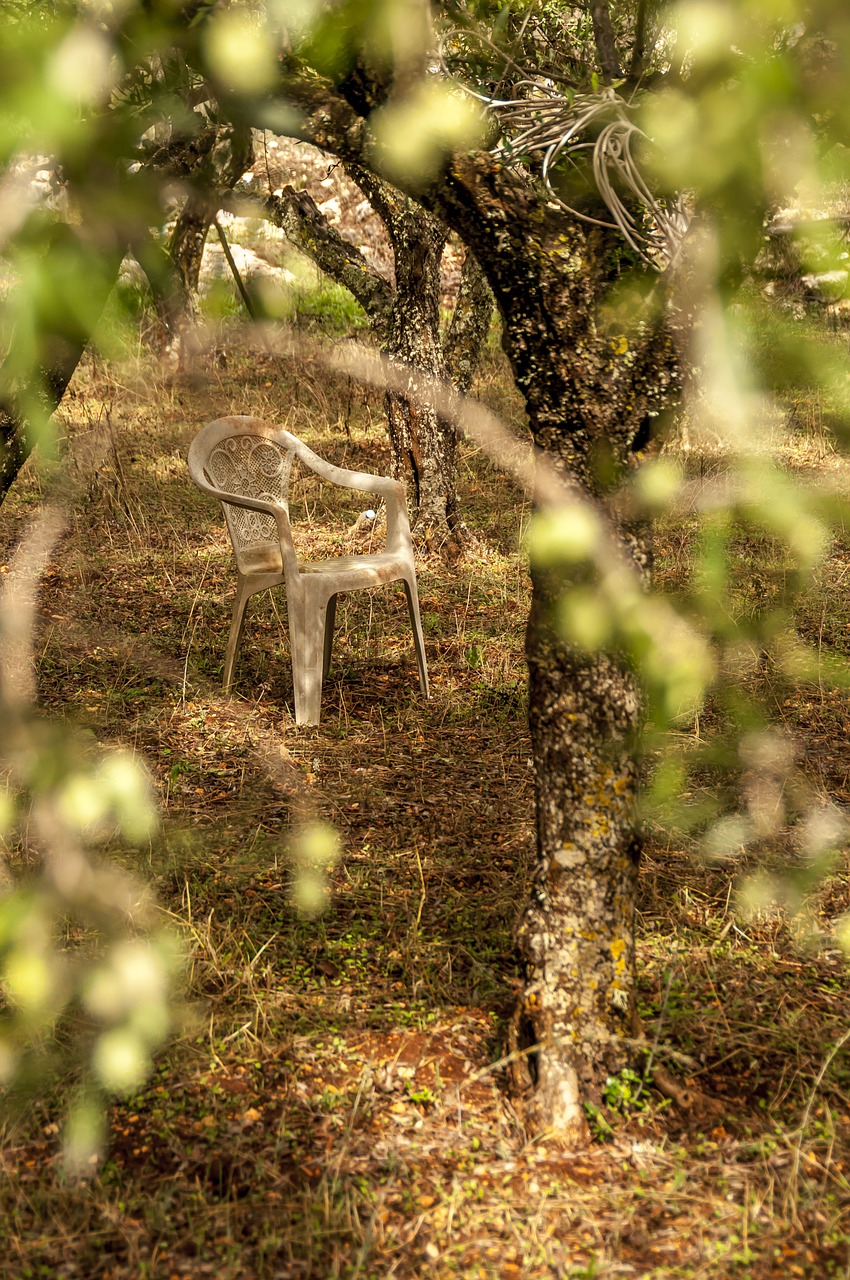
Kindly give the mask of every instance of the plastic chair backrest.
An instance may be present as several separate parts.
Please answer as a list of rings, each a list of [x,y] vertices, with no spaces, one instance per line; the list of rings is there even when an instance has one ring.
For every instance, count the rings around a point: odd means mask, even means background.
[[[227,436],[214,445],[205,459],[204,468],[208,481],[224,491],[280,504],[289,513],[288,499],[289,485],[294,453],[277,440],[256,434],[242,432]],[[279,531],[275,519],[268,514],[223,503],[226,520],[237,558],[241,552],[270,544],[279,547]]]

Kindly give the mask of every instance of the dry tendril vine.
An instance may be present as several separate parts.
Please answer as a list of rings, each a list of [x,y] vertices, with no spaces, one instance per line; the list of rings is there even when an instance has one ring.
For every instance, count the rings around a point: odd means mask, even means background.
[[[508,163],[519,158],[540,157],[540,174],[550,200],[571,217],[590,225],[618,230],[643,263],[663,273],[674,260],[690,223],[684,199],[680,196],[668,203],[653,194],[633,154],[634,142],[648,137],[632,117],[635,105],[609,87],[593,93],[564,92],[552,77],[524,73],[513,84],[511,97],[490,96],[461,82],[452,64],[467,32],[450,31],[441,38],[439,53],[441,72],[463,92],[480,103],[499,120],[501,136],[491,153]],[[556,188],[556,168],[563,160],[578,169],[578,157],[589,152],[595,186],[610,215],[610,221],[586,214],[564,201]],[[510,56],[502,53],[507,65],[521,70]],[[635,206],[643,212],[635,217]]]

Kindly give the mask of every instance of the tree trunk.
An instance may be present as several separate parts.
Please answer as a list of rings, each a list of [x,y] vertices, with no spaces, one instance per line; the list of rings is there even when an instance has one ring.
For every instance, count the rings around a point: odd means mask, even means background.
[[[394,253],[395,289],[385,350],[388,355],[438,379],[446,379],[450,373],[440,332],[441,263],[449,229],[440,218],[359,165],[346,166],[386,225]],[[388,425],[396,477],[404,480],[412,499],[417,533],[430,546],[448,544],[455,547],[467,537],[459,509],[456,485],[456,431],[453,424],[442,420],[432,407],[415,397],[387,392]],[[482,336],[478,327],[478,349],[469,341],[465,359],[477,364]],[[463,311],[470,308],[470,293],[457,299]],[[458,343],[462,345],[462,328],[458,329]]]
[[[467,254],[456,304],[445,336],[440,333],[441,261],[449,231],[435,216],[358,165],[348,169],[387,227],[394,255],[395,287],[372,269],[359,250],[330,224],[307,193],[288,186],[266,200],[266,212],[295,245],[331,277],[347,287],[364,308],[384,353],[432,377],[450,380],[461,392],[469,389],[488,332],[493,298],[473,255]],[[453,425],[442,420],[429,405],[409,396],[388,392],[386,404],[394,474],[406,482],[415,530],[429,545],[455,545],[465,537],[456,491],[456,433]]]
[[[386,347],[387,354],[435,378],[446,376],[440,334],[440,266],[447,235],[447,227],[417,205],[395,211],[388,225],[393,245],[395,269],[395,292]],[[396,476],[406,481],[415,513],[418,532],[428,539],[435,535],[444,537],[458,528],[459,518],[455,471],[456,433],[453,426],[444,422],[430,405],[409,396],[387,391],[388,425]]]
[[[569,645],[558,624],[559,604],[569,583],[553,571],[532,564],[533,594],[526,649],[529,671],[529,714],[536,784],[537,854],[532,896],[519,927],[518,946],[525,977],[511,1032],[523,1108],[531,1130],[554,1133],[565,1145],[579,1145],[588,1136],[583,1103],[597,1103],[607,1080],[632,1062],[635,1010],[633,914],[639,850],[636,819],[641,696],[627,659],[617,653],[590,655]],[[434,204],[462,234],[481,261],[502,314],[504,348],[526,402],[532,436],[548,463],[578,485],[617,529],[616,516],[607,505],[655,411],[677,393],[678,377],[675,350],[663,319],[623,332],[600,320],[606,289],[616,278],[619,245],[613,232],[583,228],[550,211],[529,187],[498,179],[483,159],[479,168],[457,164]],[[620,541],[638,575],[649,576],[651,539],[647,528],[619,528]]]
[[[587,1133],[584,1103],[598,1103],[605,1080],[630,1064],[635,1011],[633,914],[639,852],[635,831],[636,769],[635,742],[641,726],[641,695],[632,673],[615,656],[581,654],[563,642],[555,614],[562,586],[534,568],[532,606],[527,630],[526,653],[529,670],[529,715],[537,795],[537,856],[531,898],[520,925],[518,943],[525,985],[512,1022],[510,1049],[523,1051],[513,1076],[525,1105],[526,1122],[535,1132],[554,1131],[567,1145],[581,1144]]]
[[[597,53],[605,82],[609,83],[622,77],[616,46],[613,28],[607,0],[590,0],[589,5],[592,20]]]
[[[184,369],[197,353],[197,331],[199,315],[199,282],[204,250],[210,227],[218,214],[224,195],[231,191],[253,160],[253,142],[250,127],[229,125],[218,130],[215,141],[192,176],[192,185],[174,225],[168,250],[173,272],[168,288],[158,295],[157,302],[164,339],[176,348],[179,368]]]
[[[47,330],[43,334],[40,368],[29,370],[22,381],[16,373],[20,357],[15,336],[0,372],[0,505],[31,453],[44,426],[60,404],[90,339],[90,332],[75,309],[60,292],[55,299]],[[100,314],[117,280],[124,254],[114,247],[100,246],[95,252],[80,239],[78,250],[89,261],[86,276],[88,314],[93,317]],[[46,257],[71,253],[75,232],[63,226],[57,226],[46,251]],[[25,333],[21,341],[26,346],[30,336]]]
[[[456,303],[442,342],[443,361],[447,376],[454,388],[464,395],[470,390],[488,336],[493,313],[493,297],[485,276],[473,252],[467,249],[462,271]]]
[[[519,929],[519,946],[526,984],[512,1025],[513,1049],[522,1050],[525,1111],[531,1126],[573,1146],[587,1139],[583,1103],[598,1099],[608,1078],[630,1062],[635,1009],[633,916],[638,840],[635,812],[641,706],[637,684],[624,655],[586,655],[567,644],[557,623],[563,585],[552,572],[532,565],[533,597],[527,637],[531,729],[537,794],[537,859],[532,897]],[[419,197],[472,247],[501,310],[504,348],[525,401],[534,442],[549,463],[603,510],[659,410],[676,399],[680,382],[677,354],[663,305],[649,303],[644,314],[621,323],[604,307],[610,290],[620,285],[626,246],[616,231],[580,224],[553,209],[531,177],[484,153],[454,156],[441,177]],[[298,86],[304,106],[322,109],[314,117],[319,144],[355,164],[369,137],[357,123],[358,103],[304,82]],[[621,542],[637,573],[649,574],[648,531],[619,529]]]
[[[210,226],[218,211],[218,200],[207,193],[193,191],[188,196],[175,223],[169,243],[169,252],[176,274],[178,286],[187,316],[197,320],[198,310],[198,294],[201,264]]]

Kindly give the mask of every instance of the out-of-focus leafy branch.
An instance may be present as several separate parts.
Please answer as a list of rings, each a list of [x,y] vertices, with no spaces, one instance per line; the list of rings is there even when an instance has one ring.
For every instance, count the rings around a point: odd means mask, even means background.
[[[179,948],[172,931],[165,929],[143,884],[114,865],[103,853],[118,840],[135,844],[149,840],[157,824],[157,811],[144,768],[132,754],[121,750],[95,750],[90,740],[39,714],[34,707],[36,681],[33,649],[39,580],[64,526],[60,511],[46,507],[34,521],[14,552],[0,592],[0,732],[3,785],[0,801],[0,1088],[8,1106],[43,1084],[52,1067],[77,1082],[64,1136],[66,1157],[71,1168],[83,1173],[97,1154],[102,1134],[104,1098],[136,1088],[147,1075],[153,1051],[162,1044],[173,1026],[173,983],[179,963]]]
[[[215,142],[217,105],[210,86],[225,82],[236,120],[249,114],[239,109],[265,95],[268,119],[284,122],[268,95],[277,72],[266,34],[246,10],[130,0],[124,5],[5,5],[0,33],[0,248],[10,279],[0,323],[0,490],[5,493],[35,444],[52,449],[51,417],[94,331],[125,254],[131,250],[152,277],[163,270],[163,254],[155,236],[177,181],[193,180]],[[4,575],[0,607],[0,1092],[11,1107],[55,1071],[76,1087],[64,1137],[68,1166],[83,1172],[96,1157],[102,1135],[105,1098],[138,1087],[174,1024],[174,982],[180,967],[180,950],[142,883],[119,869],[108,854],[116,845],[150,840],[159,819],[144,768],[129,752],[106,749],[37,712],[34,652],[39,578],[63,529],[61,513],[47,508],[23,537]],[[336,857],[336,837],[323,827],[308,825],[295,839],[293,891],[299,908],[314,914],[324,902],[326,872]],[[35,170],[50,172],[50,197],[35,194]],[[101,328],[98,338],[109,347],[110,333]]]
[[[664,749],[649,792],[650,815],[701,835],[706,851],[719,858],[792,840],[816,871],[842,839],[841,822],[805,780],[794,751],[753,692],[752,669],[767,661],[788,681],[811,680],[812,657],[793,630],[793,595],[822,564],[836,514],[833,500],[792,482],[758,448],[760,424],[775,406],[770,378],[752,347],[760,309],[741,286],[762,242],[766,212],[807,192],[813,203],[845,174],[850,112],[841,72],[850,48],[850,31],[837,2],[691,0],[668,11],[663,30],[650,5],[548,6],[539,31],[560,30],[565,47],[559,66],[530,78],[595,93],[594,74],[616,79],[623,65],[644,73],[653,43],[660,67],[653,92],[638,100],[653,194],[663,201],[691,191],[698,229],[657,291],[628,278],[629,254],[612,251],[612,235],[576,234],[569,212],[599,200],[591,166],[564,164],[563,232],[555,250],[554,222],[532,159],[488,152],[503,125],[480,99],[529,93],[524,60],[559,55],[555,40],[532,42],[524,16],[508,14],[509,53],[495,72],[462,50],[476,98],[427,74],[418,23],[409,44],[386,6],[344,5],[288,21],[282,8],[130,2],[121,6],[7,6],[0,56],[0,239],[17,282],[9,297],[0,388],[8,475],[45,426],[127,245],[142,253],[167,199],[167,179],[189,174],[209,143],[205,101],[237,123],[299,132],[299,112],[310,115],[310,137],[347,160],[379,169],[475,233],[506,321],[538,338],[554,315],[567,331],[569,296],[590,320],[578,333],[590,374],[571,404],[553,394],[561,417],[539,433],[558,453],[567,495],[578,482],[606,501],[556,502],[535,519],[530,549],[556,616],[551,634],[572,653],[608,653],[634,667],[642,679],[655,729],[687,726],[710,695],[726,731],[685,762]],[[139,773],[124,756],[92,759],[32,713],[28,630],[3,606],[10,667],[2,672],[9,786],[3,817],[11,841],[24,812],[44,869],[33,887],[10,887],[0,919],[0,951],[6,1002],[0,1065],[9,1082],[22,1077],[33,1045],[46,1044],[61,1018],[78,1018],[98,1088],[132,1088],[165,1030],[169,943],[146,941],[135,888],[97,864],[97,842],[119,827],[128,839],[145,837],[151,819]],[[676,604],[651,593],[632,571],[626,584],[604,556],[619,520],[636,527],[685,493],[683,477],[664,459],[641,466],[639,437],[617,437],[615,422],[595,453],[568,448],[607,408],[589,393],[630,387],[623,411],[645,404],[647,426],[677,379],[677,354],[657,318],[670,284],[676,338],[692,376],[692,421],[721,437],[736,483],[704,499],[692,579]],[[771,536],[784,550],[788,586],[751,617],[736,617],[731,577],[741,531]],[[7,587],[22,620],[54,533],[48,517],[23,545]],[[20,170],[31,153],[49,157],[65,203],[61,211],[20,201]],[[813,384],[846,391],[846,376],[817,344],[798,361]],[[716,765],[720,781],[703,808],[684,804],[689,767]],[[550,391],[535,347],[525,367],[519,339],[513,348],[524,386]],[[92,951],[55,946],[67,919],[99,944]],[[818,264],[838,262],[839,244],[823,233]],[[777,340],[790,359],[797,339],[790,323]],[[501,35],[495,18],[481,47],[498,49]],[[334,850],[322,834],[317,862],[331,863]],[[559,364],[564,393],[577,385]],[[452,150],[478,153],[445,164]],[[319,897],[307,876],[308,905]]]

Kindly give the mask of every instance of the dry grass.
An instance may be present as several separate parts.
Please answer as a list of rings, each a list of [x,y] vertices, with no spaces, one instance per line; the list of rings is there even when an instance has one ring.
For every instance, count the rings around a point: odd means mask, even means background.
[[[698,866],[681,843],[650,847],[641,883],[641,1012],[664,1060],[672,1050],[700,1093],[687,1112],[625,1081],[622,1104],[599,1115],[600,1141],[577,1158],[526,1140],[513,1119],[499,1064],[502,1024],[514,991],[513,924],[524,897],[534,838],[522,651],[528,589],[519,543],[527,510],[508,482],[476,452],[461,451],[463,501],[477,544],[461,564],[421,563],[420,588],[434,698],[420,701],[403,601],[389,592],[347,601],[319,729],[295,729],[280,596],[255,602],[232,699],[219,692],[233,575],[220,515],[187,482],[184,453],[197,426],[224,411],[259,413],[285,423],[335,462],[387,470],[379,401],[307,364],[297,368],[234,347],[195,385],[86,366],[66,404],[67,464],[62,477],[31,469],[4,508],[0,536],[7,547],[46,490],[64,492],[70,529],[47,575],[42,601],[39,684],[41,706],[142,752],[160,790],[164,822],[158,840],[135,860],[187,942],[191,960],[185,1033],[160,1059],[149,1087],[113,1107],[110,1151],[90,1184],[65,1186],[57,1169],[56,1106],[45,1101],[8,1131],[3,1152],[1,1276],[294,1278],[473,1277],[769,1277],[850,1275],[850,1069],[841,1042],[850,1013],[845,964],[837,950],[806,948],[779,917],[744,925],[732,915],[732,870]],[[309,923],[289,905],[288,824],[317,814],[337,825],[345,846],[327,913]],[[804,736],[823,789],[841,803],[847,790],[846,699],[826,688],[796,695],[784,712]],[[804,620],[831,654],[846,655],[850,623],[837,613],[847,549],[837,545],[818,599],[806,602]],[[323,545],[329,515],[344,539],[357,510],[325,508],[323,494],[307,492],[302,509],[307,544]],[[688,530],[668,529],[661,540],[660,571],[673,581],[687,559]],[[850,906],[842,867],[820,893],[824,920]],[[494,356],[487,391],[517,412]]]

